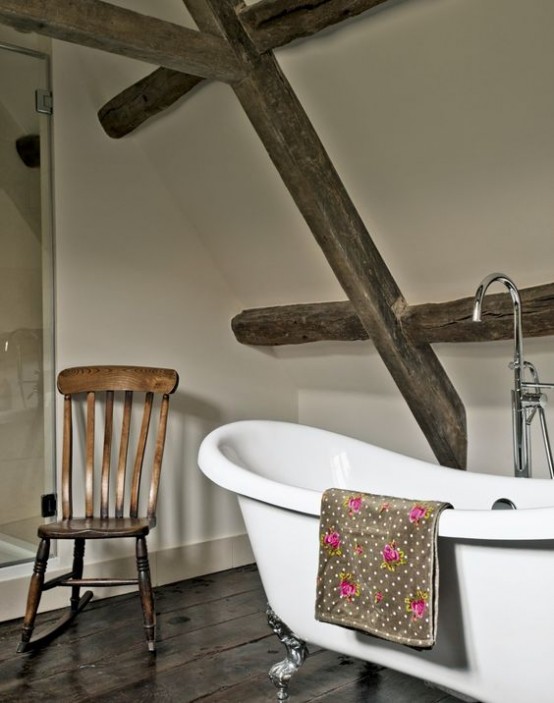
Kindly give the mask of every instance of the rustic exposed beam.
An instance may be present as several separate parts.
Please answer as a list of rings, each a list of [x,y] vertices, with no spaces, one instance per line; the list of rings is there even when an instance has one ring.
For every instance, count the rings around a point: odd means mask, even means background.
[[[426,340],[430,342],[463,342],[504,340],[514,338],[514,317],[511,296],[505,293],[486,294],[483,304],[482,323],[476,323],[472,321],[473,298],[465,298],[446,303],[425,304],[409,307],[402,318],[402,323],[411,330],[410,335],[415,341]],[[554,283],[550,283],[520,290],[522,305],[522,325],[524,334],[529,337],[540,337],[554,334]]]
[[[231,324],[237,341],[247,345],[266,346],[294,345],[320,341],[350,341],[367,340],[372,336],[362,324],[350,301],[289,305],[245,310],[234,317]],[[504,292],[485,297],[481,324],[472,322],[473,298],[468,297],[454,301],[407,306],[399,318],[406,333],[415,343],[476,342],[512,339],[514,334],[513,312],[511,298]],[[554,336],[554,282],[521,290],[523,317],[523,332],[526,337]]]
[[[272,346],[295,345],[321,341],[351,341],[368,340],[371,336],[362,324],[350,300],[341,302],[311,303],[246,309],[233,317],[231,324],[235,337],[241,344],[257,346]]]
[[[100,0],[23,0],[0,0],[0,21],[21,30],[32,31],[58,39],[126,56],[164,67],[226,82],[241,79],[242,68],[227,43],[220,38],[122,8]]]
[[[266,51],[287,44],[296,39],[311,36],[331,26],[358,15],[386,2],[388,0],[261,0],[255,4],[242,6],[238,14],[253,43],[260,52]]]
[[[465,467],[467,442],[465,411],[462,403],[431,347],[426,344],[415,345],[403,329],[399,318],[406,304],[393,278],[380,255],[344,187],[314,129],[290,85],[271,54],[258,55],[232,9],[232,0],[204,0],[203,6],[210,8],[223,33],[233,45],[239,44],[241,53],[250,66],[248,76],[239,83],[232,86],[245,111],[355,310],[363,325],[372,336],[375,346],[422,429],[440,463],[450,466]],[[194,15],[195,0],[184,0],[201,30],[205,29]]]
[[[266,51],[286,44],[298,38],[310,36],[328,27],[382,4],[388,0],[261,0],[257,4],[239,7],[238,15],[246,31],[259,51]],[[160,112],[189,92],[198,82],[189,82],[185,76],[180,76],[170,69],[162,68],[115,96],[101,108],[98,114],[100,122],[108,135],[117,138],[127,135],[151,117]]]
[[[98,117],[107,135],[113,138],[120,138],[130,133],[148,119],[169,107],[204,80],[202,77],[163,68],[159,68],[153,72],[115,96],[99,110]]]
[[[39,242],[41,241],[41,221],[40,202],[29,194],[40,192],[40,171],[28,167],[36,165],[36,140],[31,148],[21,149],[21,142],[28,141],[29,137],[21,135],[21,126],[5,107],[0,103],[0,165],[0,192],[18,211],[20,216],[26,223],[30,230]]]

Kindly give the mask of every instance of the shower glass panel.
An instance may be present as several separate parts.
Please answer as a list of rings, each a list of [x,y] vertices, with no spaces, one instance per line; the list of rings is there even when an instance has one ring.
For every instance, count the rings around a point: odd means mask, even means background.
[[[48,56],[33,50],[0,43],[0,464],[0,568],[32,559],[36,550],[36,527],[43,519],[41,513],[41,497],[52,492],[54,483],[53,348],[53,303],[50,165],[49,66]]]

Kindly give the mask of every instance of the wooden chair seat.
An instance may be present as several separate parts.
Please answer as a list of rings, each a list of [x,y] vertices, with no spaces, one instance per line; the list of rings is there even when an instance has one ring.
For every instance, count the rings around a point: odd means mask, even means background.
[[[93,366],[66,369],[58,375],[57,386],[64,399],[61,486],[62,515],[59,521],[41,525],[38,530],[40,540],[30,585],[20,642],[17,651],[24,652],[47,643],[64,629],[86,605],[93,595],[90,590],[80,595],[81,586],[100,586],[137,585],[140,594],[145,632],[149,651],[155,651],[155,614],[146,541],[146,537],[156,523],[156,509],[161,467],[165,443],[170,394],[178,387],[178,374],[172,369],[126,366]],[[86,539],[135,538],[137,578],[85,578],[83,572]],[[41,596],[44,591],[59,586],[71,588],[70,606],[60,620],[42,634],[32,637]],[[44,581],[52,539],[72,539],[74,543],[73,563],[71,572]],[[82,428],[82,460],[74,460],[74,445]],[[81,488],[80,515],[74,516],[74,495]],[[142,412],[134,423],[132,413],[138,399],[142,398]],[[128,457],[133,444],[135,448],[132,471],[127,471]],[[141,485],[146,483],[147,500],[140,502]],[[95,449],[97,445],[102,447],[101,461],[96,461]],[[156,423],[153,410],[155,404],[160,407]],[[154,440],[151,452],[147,450],[149,436]],[[74,463],[83,465],[74,471]]]
[[[99,539],[146,536],[154,525],[150,519],[146,518],[74,518],[42,525],[38,529],[38,536],[42,538],[57,539],[74,539],[78,538],[91,539]]]

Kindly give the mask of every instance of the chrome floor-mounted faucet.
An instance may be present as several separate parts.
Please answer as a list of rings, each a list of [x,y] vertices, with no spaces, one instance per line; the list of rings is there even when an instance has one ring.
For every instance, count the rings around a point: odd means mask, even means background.
[[[530,429],[532,421],[538,414],[550,476],[554,480],[554,465],[545,416],[546,395],[541,391],[548,388],[554,388],[554,383],[541,383],[534,365],[524,360],[523,347],[521,302],[519,291],[511,278],[501,273],[492,273],[484,278],[478,287],[474,298],[473,321],[481,321],[481,312],[483,299],[488,288],[494,282],[503,283],[508,290],[512,299],[514,318],[514,357],[508,366],[514,371],[514,386],[511,393],[512,406],[514,472],[516,477],[531,477],[531,446]],[[532,380],[524,381],[525,370],[529,372]]]

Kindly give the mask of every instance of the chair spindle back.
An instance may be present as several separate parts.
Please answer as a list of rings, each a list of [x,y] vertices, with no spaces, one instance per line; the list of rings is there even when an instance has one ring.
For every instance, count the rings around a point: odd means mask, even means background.
[[[152,416],[155,396],[161,397],[158,421],[156,429],[146,516],[154,522],[166,433],[170,394],[176,390],[179,379],[175,370],[147,367],[117,366],[95,366],[67,368],[58,375],[58,389],[64,396],[64,410],[62,464],[62,518],[67,519],[73,518],[73,447],[74,435],[73,396],[86,396],[85,474],[84,479],[85,503],[85,518],[95,518],[94,496],[96,465],[95,456],[97,406],[104,403],[104,421],[99,493],[100,497],[99,517],[106,520],[110,515],[110,479],[114,439],[114,406],[117,391],[123,395],[123,408],[119,438],[119,448],[115,473],[115,508],[113,513],[116,518],[124,518],[128,460],[132,430],[132,416],[133,404],[137,405],[137,394],[144,394],[144,402],[132,473],[130,478],[129,517],[139,517],[139,504],[141,480]]]

